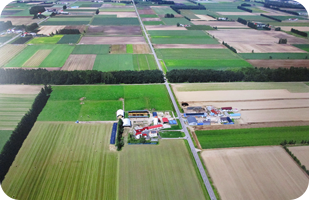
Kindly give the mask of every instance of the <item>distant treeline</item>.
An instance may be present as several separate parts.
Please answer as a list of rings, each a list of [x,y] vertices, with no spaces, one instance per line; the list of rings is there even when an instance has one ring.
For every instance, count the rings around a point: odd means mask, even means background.
[[[300,81],[309,81],[309,68],[298,67],[300,68],[290,67],[292,68],[280,68],[276,69],[264,68],[243,68],[239,70],[235,71],[228,70],[222,71],[224,70],[214,70],[210,69],[204,70],[191,69],[179,70],[172,70],[167,72],[166,76],[170,83],[197,82],[237,82],[242,81],[265,82],[277,82]]]
[[[129,84],[156,83],[164,83],[164,78],[163,73],[159,70],[129,71],[102,72],[94,70],[72,71],[48,71],[45,69],[10,69],[0,68],[0,84],[51,84],[60,85],[83,84],[96,84],[100,83],[111,84],[122,84],[120,83]]]
[[[169,7],[179,14],[181,13],[180,11],[181,9],[186,10],[206,10],[206,7],[202,5],[193,6],[189,5],[174,5]]]
[[[253,11],[252,10],[241,6],[237,6],[238,9],[246,11],[252,13]]]
[[[4,146],[0,155],[0,182],[1,184],[4,179],[4,178],[13,162],[22,145],[24,141],[27,137],[37,119],[38,116],[46,104],[52,90],[50,86],[45,86],[37,96],[35,99],[31,109],[25,114],[13,132],[9,139]]]
[[[291,32],[302,36],[307,37],[308,35],[306,32],[300,31],[296,29],[293,29],[292,27]]]
[[[247,23],[247,20],[240,18],[237,19],[238,22],[243,24],[246,25],[247,25],[248,21]]]
[[[263,14],[259,14],[262,16],[276,21],[281,22],[283,21],[279,19],[272,16],[270,16]]]
[[[6,30],[12,27],[13,26],[11,21],[3,22],[5,21],[0,21],[0,31]]]

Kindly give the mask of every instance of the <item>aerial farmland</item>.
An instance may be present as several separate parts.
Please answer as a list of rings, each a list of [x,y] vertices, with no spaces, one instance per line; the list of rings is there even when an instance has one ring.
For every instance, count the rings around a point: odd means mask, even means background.
[[[139,0],[131,1],[67,0],[27,0],[10,2],[3,9],[0,20],[0,181],[3,191],[12,199],[109,199],[155,199],[195,199],[218,200],[250,199],[265,200],[272,199],[285,200],[296,199],[306,191],[309,181],[308,147],[309,143],[309,22],[307,9],[297,2],[266,0],[253,1],[241,0],[177,0],[171,1]]]

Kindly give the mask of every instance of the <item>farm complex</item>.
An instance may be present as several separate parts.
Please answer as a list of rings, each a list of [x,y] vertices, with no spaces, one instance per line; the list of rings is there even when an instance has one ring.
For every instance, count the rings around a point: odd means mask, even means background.
[[[61,199],[155,200],[159,199],[200,200],[285,200],[296,199],[305,193],[309,183],[309,38],[309,22],[308,13],[304,6],[295,1],[277,0],[145,0],[123,1],[103,0],[16,0],[7,4],[1,12],[0,26],[0,181],[2,189],[10,198],[26,200]]]

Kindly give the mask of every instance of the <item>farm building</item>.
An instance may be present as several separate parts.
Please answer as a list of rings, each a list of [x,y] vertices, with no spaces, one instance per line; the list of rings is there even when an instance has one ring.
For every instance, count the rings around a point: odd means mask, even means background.
[[[190,116],[190,117],[187,118],[188,124],[191,125],[197,125],[197,121],[195,117]]]
[[[222,107],[221,110],[224,111],[232,111],[232,107]]]
[[[141,135],[145,137],[157,137],[157,134],[159,130],[163,128],[163,125],[161,124],[152,126],[147,127],[143,127],[145,128],[135,130],[135,136],[138,140],[139,139]],[[156,131],[154,132],[151,131]]]
[[[132,110],[134,111],[129,111],[128,113],[128,117],[131,118],[148,118],[149,116],[149,112],[146,110]]]
[[[229,117],[232,119],[238,119],[242,116],[241,115],[240,113],[232,113],[234,114],[230,114]]]
[[[185,112],[184,117],[190,117],[188,116],[196,117],[194,116],[200,117],[198,116],[202,117],[206,117],[207,115],[207,113],[186,113]]]
[[[162,122],[165,123],[169,123],[169,120],[166,118],[162,118]]]
[[[124,119],[123,120],[123,127],[131,127],[132,125],[131,121],[129,120],[131,119],[126,118]]]
[[[123,118],[124,116],[124,111],[122,109],[118,109],[120,110],[117,110],[117,115],[116,113],[117,118]]]
[[[154,112],[152,113],[154,118],[158,118],[157,112]]]

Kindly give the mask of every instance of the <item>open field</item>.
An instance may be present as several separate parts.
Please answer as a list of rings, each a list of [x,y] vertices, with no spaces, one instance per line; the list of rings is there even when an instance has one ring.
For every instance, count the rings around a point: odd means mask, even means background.
[[[148,18],[148,14],[149,15],[155,16],[153,15],[157,16],[155,12],[149,7],[145,7],[142,9],[138,9],[138,13],[140,14],[140,17],[143,17],[143,15],[147,15]]]
[[[145,26],[148,25],[146,26],[151,25],[163,25],[165,24],[161,21],[144,21],[143,23]]]
[[[65,26],[41,26],[40,29],[41,30],[37,33],[40,34],[48,35],[52,33],[56,34],[57,29],[58,31],[65,28]]]
[[[101,7],[100,10],[99,8],[100,12],[134,12],[135,10],[133,6],[123,6],[109,7],[105,7],[103,3],[103,7]]]
[[[82,37],[82,38],[79,43],[80,44],[146,44],[144,37]]]
[[[238,22],[219,21],[193,21],[191,22],[195,25],[207,25],[212,27],[225,28],[240,28],[242,29],[247,28],[245,29],[250,28]]]
[[[53,26],[68,25],[72,26],[79,25],[85,25],[89,24],[90,21],[48,21],[50,20],[46,21],[40,24],[43,26],[51,26],[55,25]]]
[[[62,35],[64,36],[56,43],[59,44],[76,44],[79,40],[81,36],[82,35],[76,34],[70,34],[66,35]]]
[[[126,26],[135,25],[139,25],[139,22],[137,18],[110,18],[107,20],[105,20],[100,17],[94,17],[93,21],[92,21],[91,25],[101,25],[118,26],[124,25]]]
[[[153,109],[161,111],[166,110],[173,110],[173,108],[166,89],[164,85],[133,85],[101,86],[53,86],[53,91],[50,98],[47,103],[47,104],[37,119],[40,121],[74,121],[78,120],[83,121],[97,121],[116,120],[115,112],[119,109],[122,109],[122,103],[119,99],[124,97],[125,109],[126,111],[131,110]],[[84,100],[79,100],[84,97]],[[80,103],[84,102],[84,104]]]
[[[298,44],[294,45],[294,46],[303,50],[309,52],[309,44]]]
[[[101,12],[100,11],[99,16],[104,15],[116,15],[118,19],[119,18],[136,18],[137,16],[135,12]]]
[[[142,18],[142,21],[161,21],[161,19],[159,18]]]
[[[161,6],[157,7],[155,6],[151,6],[152,10],[158,15],[164,15],[168,13],[171,14],[178,15],[178,13],[177,13],[172,9],[168,6]]]
[[[124,150],[120,152],[119,175],[119,199],[167,199],[205,199],[205,195],[194,168],[195,163],[192,160],[183,140],[161,140],[159,145],[129,145],[125,146]],[[149,188],[142,191],[142,196],[140,189],[142,188]]]
[[[278,44],[274,43],[270,44],[245,44],[238,42],[236,43],[232,42],[228,44],[232,46],[237,50],[238,53],[252,53],[253,50],[255,54],[256,53],[306,53],[306,51],[300,49],[288,44]]]
[[[104,55],[109,54],[110,45],[76,45],[73,51],[72,50],[72,54],[91,54]]]
[[[28,42],[29,40],[33,39],[33,36],[26,36],[24,37],[20,37],[16,39],[12,42],[9,44],[24,44]]]
[[[75,70],[92,70],[96,57],[97,56],[92,54],[88,54],[82,55],[84,54],[79,54],[75,55],[71,54],[64,65],[61,69],[62,70],[74,71]]]
[[[12,17],[0,18],[0,21],[11,21],[13,25],[29,25],[33,23],[37,23],[41,20],[39,19],[33,19],[32,20],[33,16],[29,17]]]
[[[287,31],[291,31],[292,28],[296,29],[300,31],[302,31],[309,32],[309,27],[302,27],[288,26],[284,26],[280,28],[282,29],[281,30]]]
[[[126,36],[130,35],[131,36],[138,35],[142,35],[142,32],[140,26],[89,26],[88,30],[86,35],[107,35],[111,36],[120,35]]]
[[[126,48],[127,45],[123,44],[119,45],[111,45],[111,49],[110,53],[113,54],[125,54],[127,53]]]
[[[112,54],[110,55],[97,55],[93,68],[93,70],[104,71],[104,72],[109,71],[131,70],[134,70],[132,54]]]
[[[1,152],[4,146],[9,139],[12,133],[12,130],[0,130],[0,152]]]
[[[244,59],[249,60],[266,60],[273,59],[273,60],[280,59],[284,59],[282,60],[289,59],[297,59],[295,60],[302,59],[307,59],[309,56],[308,52],[304,53],[239,53],[238,55]]]
[[[62,35],[55,35],[51,37],[38,37],[34,38],[28,42],[26,43],[29,44],[55,44],[64,36]]]
[[[43,61],[51,52],[53,50],[49,49],[42,49],[40,50],[39,50],[23,64],[23,67],[38,67]]]
[[[148,31],[153,30],[188,30],[184,27],[178,27],[175,25],[145,25],[145,27]]]
[[[200,130],[195,132],[201,145],[203,149],[218,148],[242,147],[247,146],[259,146],[278,145],[285,140],[289,141],[291,140],[295,140],[299,143],[303,140],[307,140],[309,133],[308,126],[294,126],[292,127],[278,127],[256,128],[237,129],[221,130]]]
[[[118,183],[117,176],[118,171],[117,164],[118,154],[109,150],[109,140],[112,127],[112,123],[98,124],[81,124],[54,122],[36,122],[29,135],[25,141],[3,182],[2,187],[9,197],[21,199],[55,199],[60,193],[63,198],[69,199],[73,198],[90,199],[116,199]]]
[[[163,131],[165,132],[160,132],[160,136],[163,138],[174,138],[185,137],[185,136],[184,132],[178,131]]]
[[[249,63],[256,67],[273,68],[290,68],[291,66],[296,67],[309,67],[309,60],[297,60],[283,59],[281,60],[247,60]]]
[[[190,49],[226,49],[226,47],[224,45],[220,44],[156,44],[155,43],[154,48],[159,49]]]
[[[69,25],[65,26],[65,29],[77,29],[81,32],[79,33],[85,32],[83,31],[87,28],[86,27],[85,25],[74,26]]]
[[[206,25],[191,25],[190,27],[186,27],[187,30],[213,30],[215,29],[210,26]]]
[[[300,160],[301,164],[306,166],[307,169],[309,166],[309,161],[308,156],[309,150],[309,146],[299,146],[297,147],[288,147],[289,150]]]
[[[308,185],[308,179],[306,176],[297,165],[290,157],[282,147],[252,147],[248,148],[231,149],[209,150],[203,151],[201,155],[212,179],[214,182],[222,200],[235,199],[270,199],[274,200],[293,199],[300,197],[306,190]]]
[[[177,25],[177,23],[189,25],[193,24],[191,22],[184,18],[161,18],[164,23],[164,24],[169,25]]]
[[[152,70],[157,69],[157,65],[155,61],[154,56],[149,54],[137,54],[133,55],[133,61],[134,69],[138,71],[143,70]]]
[[[148,44],[133,44],[133,53],[136,54],[145,54],[152,53],[150,49]]]
[[[0,53],[1,57],[0,62],[0,67],[4,66],[7,63],[14,57],[20,53],[26,46],[27,45],[16,45],[8,44],[0,48]]]
[[[0,36],[0,44],[2,44],[8,41],[14,37],[12,36],[16,36],[14,35],[9,35],[7,36]]]

